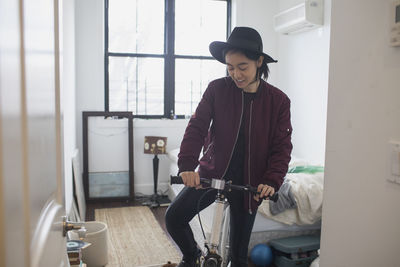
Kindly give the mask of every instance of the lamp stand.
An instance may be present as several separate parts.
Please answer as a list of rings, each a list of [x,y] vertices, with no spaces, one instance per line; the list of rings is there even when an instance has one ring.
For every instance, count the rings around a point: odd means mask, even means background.
[[[155,154],[153,160],[153,170],[154,186],[154,195],[152,196],[157,196],[158,177],[159,160],[159,157],[158,159],[157,154]]]
[[[150,197],[149,201],[143,203],[143,205],[150,206],[148,207],[155,208],[160,206],[159,200],[160,196],[157,192],[158,181],[158,177],[159,159],[157,155],[158,154],[154,154],[153,163],[153,170],[154,188],[154,192],[152,196]]]

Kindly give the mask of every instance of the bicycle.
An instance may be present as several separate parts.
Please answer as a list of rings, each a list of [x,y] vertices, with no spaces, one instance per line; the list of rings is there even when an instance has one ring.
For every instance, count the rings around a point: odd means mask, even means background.
[[[200,178],[200,183],[208,186],[207,188],[218,190],[217,191],[215,202],[215,210],[213,216],[212,228],[210,237],[206,239],[200,217],[200,212],[199,208],[201,199],[200,197],[197,208],[197,213],[200,225],[205,241],[204,246],[207,250],[205,254],[200,257],[200,266],[205,267],[217,267],[228,266],[227,253],[223,250],[227,248],[225,245],[221,246],[221,239],[223,244],[227,239],[227,232],[222,230],[221,230],[224,217],[224,209],[228,202],[223,192],[228,192],[232,190],[236,190],[250,192],[254,194],[259,194],[256,187],[253,187],[249,185],[234,185],[231,181],[227,181],[220,179],[210,178]],[[179,176],[172,176],[171,174],[170,179],[171,184],[183,184],[183,179]],[[279,196],[276,191],[272,196],[264,197],[264,199],[268,199],[275,202],[278,200]],[[226,222],[223,228],[227,228]],[[208,194],[207,190],[204,194]]]

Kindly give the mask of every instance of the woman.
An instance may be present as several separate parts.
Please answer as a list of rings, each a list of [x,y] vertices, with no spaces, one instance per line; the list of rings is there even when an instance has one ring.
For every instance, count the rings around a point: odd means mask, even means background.
[[[263,51],[262,38],[256,30],[246,27],[236,27],[226,42],[212,42],[209,50],[215,59],[227,65],[229,76],[212,81],[204,93],[195,113],[189,121],[182,141],[178,158],[179,173],[186,186],[177,196],[166,212],[166,226],[171,236],[182,251],[183,258],[178,267],[197,266],[200,253],[188,222],[196,215],[198,199],[203,196],[205,189],[201,188],[199,177],[229,179],[234,184],[249,184],[258,188],[260,194],[256,196],[241,192],[230,192],[227,196],[230,206],[230,250],[229,255],[232,267],[239,266],[247,266],[248,245],[257,210],[264,196],[272,195],[281,185],[288,168],[292,146],[291,141],[290,100],[284,93],[266,82],[269,70],[267,63],[277,62]],[[203,197],[200,204],[200,209],[204,209],[214,201],[216,192],[213,191]],[[198,157],[203,147],[203,155],[199,161]]]

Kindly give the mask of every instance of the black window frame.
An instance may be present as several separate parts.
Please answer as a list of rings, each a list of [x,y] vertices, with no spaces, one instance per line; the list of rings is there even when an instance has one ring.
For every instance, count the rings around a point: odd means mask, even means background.
[[[104,66],[105,99],[105,105],[104,110],[108,112],[109,110],[109,56],[118,57],[143,57],[164,58],[164,115],[143,115],[133,114],[133,118],[157,119],[166,118],[184,118],[184,115],[175,115],[175,59],[200,59],[213,60],[214,58],[210,56],[196,56],[176,55],[174,50],[175,46],[175,0],[164,0],[165,5],[164,38],[164,54],[129,53],[117,53],[108,51],[109,46],[108,41],[108,2],[111,0],[104,0],[105,8],[104,33],[105,43]],[[231,14],[232,8],[231,0],[218,0],[219,1],[227,1],[227,38],[231,30]]]

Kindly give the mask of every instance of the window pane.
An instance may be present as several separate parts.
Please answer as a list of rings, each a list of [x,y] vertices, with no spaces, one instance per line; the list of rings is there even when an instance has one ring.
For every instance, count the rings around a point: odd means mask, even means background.
[[[164,115],[164,59],[158,58],[141,58],[119,57],[109,57],[109,111],[132,111],[134,115]]]
[[[176,0],[175,7],[175,53],[178,55],[195,55],[210,56],[208,48],[210,43],[213,41],[226,41],[227,15],[227,1],[203,0]]]
[[[143,53],[164,54],[164,0],[109,0],[109,52],[136,53]]]
[[[201,98],[204,91],[207,87],[209,82],[217,78],[220,78],[226,76],[226,66],[215,60],[204,60],[182,59],[176,59],[175,92],[175,113],[178,115],[192,115],[196,108]]]

